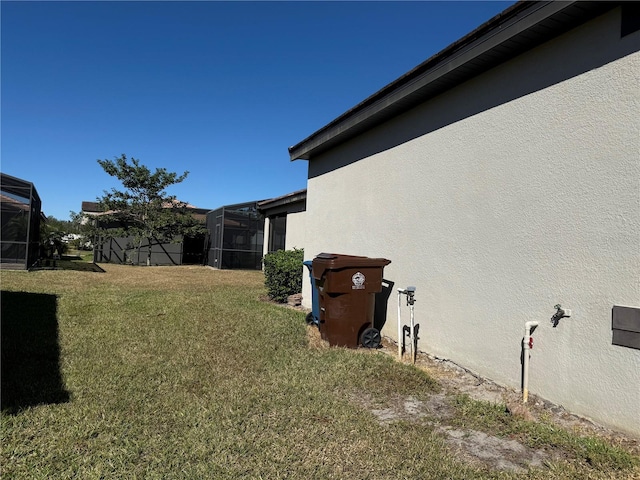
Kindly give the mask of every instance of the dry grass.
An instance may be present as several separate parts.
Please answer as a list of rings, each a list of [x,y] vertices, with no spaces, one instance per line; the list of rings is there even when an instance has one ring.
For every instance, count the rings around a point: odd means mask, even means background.
[[[259,272],[217,271],[202,267],[136,267],[104,265],[105,273],[75,271],[1,272],[3,295],[3,388],[11,378],[4,375],[11,364],[22,375],[10,387],[21,390],[14,396],[3,394],[1,466],[3,478],[145,478],[274,478],[424,479],[519,478],[518,474],[467,461],[448,445],[433,412],[382,422],[373,410],[411,398],[412,405],[430,405],[437,394],[459,423],[466,417],[473,426],[527,435],[527,423],[518,420],[518,429],[492,408],[465,400],[445,399],[436,381],[414,367],[397,363],[383,353],[330,348],[317,338],[311,341],[302,312],[264,302],[263,275]],[[589,451],[602,453],[592,465],[577,454],[528,471],[531,478],[627,478],[637,470],[622,450],[597,446]],[[37,320],[49,335],[37,335],[27,327]],[[29,364],[45,365],[51,375],[46,380]],[[540,442],[554,442],[556,437],[547,432]],[[576,449],[589,447],[576,441]]]

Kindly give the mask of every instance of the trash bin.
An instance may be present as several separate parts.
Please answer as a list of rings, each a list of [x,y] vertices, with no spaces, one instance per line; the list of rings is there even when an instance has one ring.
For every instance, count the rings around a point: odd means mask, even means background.
[[[382,291],[383,267],[392,262],[388,259],[326,253],[321,253],[312,260],[312,276],[315,280],[319,302],[318,322],[321,337],[331,345],[357,348],[359,344],[369,348],[378,348],[381,338],[380,333],[373,325],[375,302],[375,294]]]
[[[319,325],[319,298],[316,283],[314,278],[312,274],[312,261],[308,260],[302,263],[308,268],[311,285],[312,297],[312,311],[307,315],[306,319],[306,323],[310,325],[312,324]]]

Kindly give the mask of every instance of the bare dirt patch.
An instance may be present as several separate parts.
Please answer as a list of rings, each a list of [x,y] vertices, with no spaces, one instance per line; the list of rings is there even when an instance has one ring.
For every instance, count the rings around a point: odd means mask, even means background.
[[[351,401],[368,409],[382,425],[400,421],[424,424],[432,427],[444,440],[457,457],[471,464],[487,467],[491,469],[525,472],[528,467],[542,468],[546,462],[558,457],[539,449],[532,449],[513,439],[499,437],[475,430],[454,428],[446,423],[453,417],[454,411],[449,402],[447,393],[432,394],[425,402],[414,397],[393,396],[381,405],[365,395],[352,396]]]
[[[445,419],[449,418],[453,415],[453,411],[448,403],[444,394],[432,394],[427,401],[420,400],[412,396],[404,397],[399,395],[389,397],[382,403],[375,401],[370,397],[366,395],[352,395],[351,401],[367,408],[378,420],[382,424],[398,421],[405,421],[413,423],[420,423],[433,425]]]
[[[515,440],[502,438],[490,435],[480,431],[454,429],[446,427],[440,429],[447,437],[447,441],[456,451],[460,456],[470,463],[485,465],[498,470],[507,470],[523,472],[529,467],[541,468],[551,457],[548,453],[542,450],[535,450],[525,446]]]

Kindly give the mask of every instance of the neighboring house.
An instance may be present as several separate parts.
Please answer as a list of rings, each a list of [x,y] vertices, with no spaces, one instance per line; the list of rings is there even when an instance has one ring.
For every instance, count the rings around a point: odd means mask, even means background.
[[[174,243],[163,243],[157,242],[150,245],[145,240],[140,249],[135,246],[132,237],[109,238],[104,241],[94,241],[94,263],[112,263],[141,265],[146,264],[149,249],[151,249],[150,265],[168,265],[203,264],[206,252],[207,235],[196,235],[198,236],[180,238]],[[103,214],[97,202],[85,202],[81,203],[84,217],[98,221]],[[190,205],[186,206],[195,218],[205,224],[208,209],[202,209]]]
[[[396,287],[416,286],[415,318],[419,326],[419,349],[449,359],[504,385],[520,387],[524,322],[539,321],[531,356],[530,391],[577,413],[622,430],[640,435],[640,180],[640,26],[637,2],[522,2],[511,7],[290,148],[290,158],[309,160],[305,252],[309,260],[322,251],[392,259],[383,274]],[[574,312],[553,327],[550,320],[558,303]],[[393,313],[382,330],[386,336],[396,338],[396,319]],[[309,282],[304,282],[305,306],[310,306]],[[630,306],[621,322],[619,305]]]
[[[264,235],[265,239],[263,253],[264,255],[279,250],[290,250],[294,248],[303,248],[305,241],[304,237],[306,230],[305,220],[306,202],[306,189],[257,203],[258,207],[265,219]]]
[[[39,259],[40,241],[40,227],[43,216],[41,210],[41,201],[33,183],[0,172],[0,220],[1,224],[0,237],[1,263],[0,267],[4,269],[27,269],[35,265]]]

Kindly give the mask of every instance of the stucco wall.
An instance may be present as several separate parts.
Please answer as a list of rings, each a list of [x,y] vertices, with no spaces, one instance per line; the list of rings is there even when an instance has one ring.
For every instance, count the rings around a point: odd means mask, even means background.
[[[299,212],[295,213],[289,213],[287,216],[285,247],[288,250],[295,248],[301,249],[305,247],[306,227],[306,212]]]
[[[323,251],[391,258],[384,276],[397,287],[416,285],[415,319],[420,325],[420,349],[455,361],[505,385],[521,387],[521,344],[525,321],[540,321],[531,358],[530,391],[573,411],[622,430],[640,434],[640,351],[611,345],[611,310],[613,305],[640,306],[640,31],[621,39],[619,8],[476,78],[309,162],[305,250],[307,259]],[[554,329],[549,321],[558,302],[574,312]],[[382,334],[396,338],[395,293]],[[310,302],[309,283],[304,281],[305,304]]]

